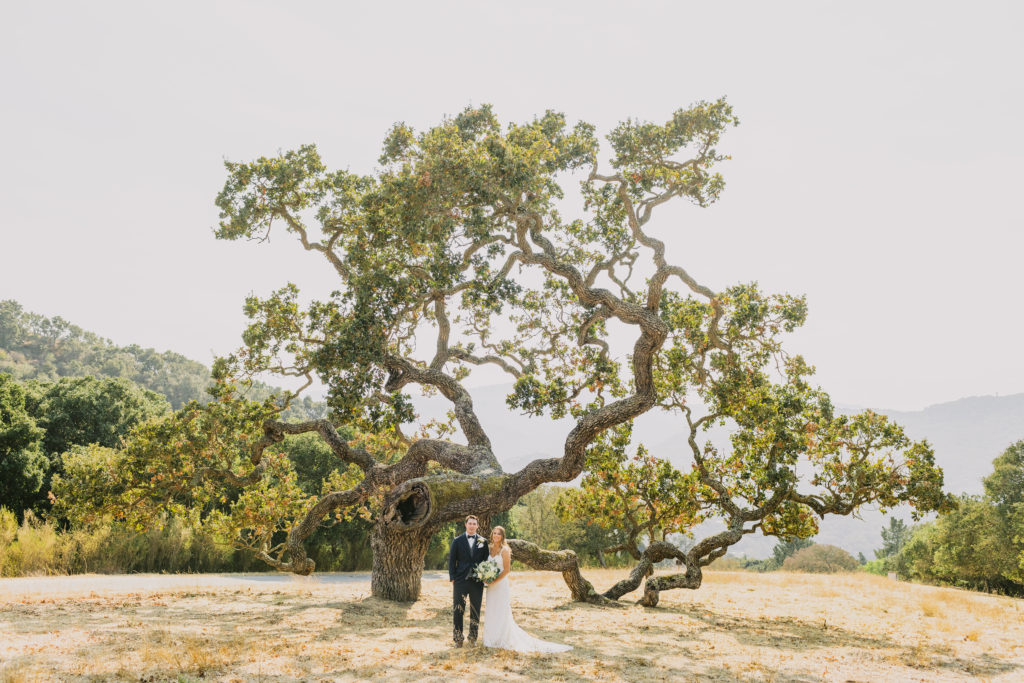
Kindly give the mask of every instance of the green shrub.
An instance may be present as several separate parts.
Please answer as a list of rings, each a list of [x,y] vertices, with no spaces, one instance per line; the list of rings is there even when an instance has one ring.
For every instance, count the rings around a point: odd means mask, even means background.
[[[882,558],[869,561],[859,567],[860,569],[865,572],[881,576],[886,576],[889,570],[886,559]]]
[[[850,571],[858,567],[857,560],[846,551],[838,547],[826,544],[816,544],[798,551],[784,562],[782,568],[788,571],[798,571],[814,573],[832,573],[842,571]]]
[[[745,570],[746,558],[740,558],[729,556],[723,556],[713,561],[707,568],[712,570],[729,571],[738,571]]]

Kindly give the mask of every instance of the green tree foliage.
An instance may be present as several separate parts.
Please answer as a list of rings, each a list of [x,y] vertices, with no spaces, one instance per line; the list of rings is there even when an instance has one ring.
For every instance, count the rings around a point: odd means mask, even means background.
[[[273,405],[242,400],[211,403],[207,409],[194,402],[163,420],[138,424],[122,450],[95,445],[68,451],[63,458],[63,473],[54,477],[55,512],[81,526],[111,519],[139,529],[167,516],[201,522],[212,535],[233,540],[245,547],[262,548],[313,495],[304,492],[298,484],[295,468],[285,453],[273,448],[262,453],[271,443],[257,429],[261,416],[277,413]],[[250,448],[259,443],[262,457],[256,465],[250,459]]]
[[[805,538],[817,532],[816,519],[826,514],[849,514],[866,503],[875,503],[884,509],[906,502],[921,511],[943,508],[950,500],[942,491],[942,476],[928,443],[910,441],[899,426],[871,410],[854,416],[836,415],[828,395],[807,383],[812,370],[801,357],[788,355],[782,347],[780,335],[802,324],[807,312],[802,298],[764,295],[754,286],[739,286],[727,290],[716,307],[689,299],[662,303],[675,335],[657,367],[663,389],[662,407],[680,411],[691,430],[689,446],[701,486],[697,499],[702,508],[725,518],[748,534],[758,527],[765,533],[786,538]],[[732,425],[731,448],[725,451],[697,443],[698,436],[716,422]],[[705,332],[707,320],[718,320],[717,340]],[[797,472],[797,462],[805,463],[809,472],[802,482]],[[697,337],[696,352],[689,344]],[[705,414],[697,416],[701,402]]]
[[[587,471],[579,488],[565,489],[558,498],[556,509],[563,520],[584,520],[609,532],[609,546],[601,549],[603,553],[625,552],[635,559],[640,559],[640,544],[667,540],[670,535],[689,531],[698,518],[694,497],[697,481],[696,474],[683,475],[668,462],[651,456],[641,444],[633,456],[626,456],[633,426],[627,423],[605,433],[592,445],[587,454]]]
[[[906,543],[891,563],[902,576],[923,581],[938,582],[1017,595],[1024,595],[1024,516],[1022,512],[1024,473],[1024,442],[1018,440],[993,461],[994,472],[984,479],[985,496],[962,496],[956,509],[940,516],[936,521],[915,527]]]
[[[26,395],[24,389],[8,374],[0,374],[0,505],[16,512],[19,517],[37,502],[48,467],[47,459],[40,448],[45,433],[36,423],[26,408]]]
[[[934,558],[937,528],[934,521],[912,526],[910,535],[899,554],[885,563],[878,569],[879,573],[895,570],[901,578],[930,582],[941,582],[935,571],[935,562]]]
[[[41,443],[41,448],[47,459],[42,483],[35,497],[29,503],[39,513],[48,509],[47,499],[52,475],[62,471],[62,453],[78,445],[96,444],[110,448],[119,447],[123,439],[136,424],[168,414],[170,407],[162,396],[141,388],[126,378],[100,379],[91,377],[63,378],[51,384],[32,380],[25,383],[26,407],[44,433]]]
[[[980,590],[1020,594],[1024,586],[1018,579],[1017,548],[998,532],[1002,527],[997,508],[984,498],[963,495],[956,510],[942,516],[936,521],[916,527],[893,564],[897,572],[903,577],[930,582],[943,583]]]
[[[699,575],[699,567],[721,556],[745,534],[759,532],[789,541],[808,538],[818,532],[818,520],[827,514],[847,515],[872,502],[884,510],[902,504],[912,505],[915,518],[926,511],[949,509],[953,500],[942,491],[943,480],[928,442],[912,442],[900,426],[872,411],[850,416],[836,414],[827,393],[808,384],[812,370],[800,356],[790,356],[782,347],[781,336],[803,323],[807,312],[802,298],[763,295],[754,284],[733,287],[709,303],[666,295],[660,306],[671,333],[665,349],[654,357],[661,408],[678,413],[689,428],[688,449],[693,465],[685,476],[665,461],[650,457],[640,445],[632,459],[625,456],[629,445],[624,428],[595,442],[588,451],[588,473],[580,493],[568,494],[566,512],[587,515],[607,526],[617,518],[622,529],[643,529],[642,522],[670,511],[674,530],[684,530],[713,517],[725,522],[726,530],[697,541],[687,553],[687,575],[680,575],[676,585],[686,585]],[[713,424],[731,427],[730,448],[722,450],[698,440]],[[782,558],[759,566],[766,569],[781,566]]]
[[[994,505],[997,519],[995,533],[1008,541],[999,556],[1000,575],[1018,585],[1024,585],[1024,440],[1011,444],[994,462],[994,472],[984,479],[986,498]],[[1016,552],[1016,557],[1012,559],[1006,556]],[[1017,566],[1012,566],[1015,558]]]
[[[110,448],[118,447],[131,428],[139,423],[170,413],[170,404],[160,395],[140,387],[130,380],[119,378],[76,377],[61,379],[51,384],[31,383],[31,390],[34,395],[31,408],[38,423],[46,432],[43,442],[43,449],[53,457],[75,445],[96,444]]]
[[[53,473],[62,474],[66,462],[71,468],[70,478],[77,484],[85,484],[83,491],[97,491],[117,484],[116,470],[119,466],[121,441],[136,425],[167,414],[171,408],[161,396],[141,388],[128,379],[64,378],[52,383],[30,380],[19,384],[6,374],[0,376],[4,409],[0,411],[1,474],[0,485],[0,504],[18,511],[19,518],[26,508],[43,514],[51,511],[47,498]],[[156,534],[123,527],[111,517],[93,516],[86,525],[80,517],[75,520],[79,528],[60,532],[34,524],[22,529],[20,549],[42,545],[53,549],[54,557],[38,558],[64,570],[84,567],[87,572],[96,566],[90,550],[86,559],[72,562],[67,558],[79,552],[76,545],[85,533],[90,538],[106,538],[120,548],[134,547],[140,555],[138,562],[122,557],[110,561],[122,571],[187,569],[195,572],[204,567],[220,570],[240,570],[250,568],[252,556],[235,555],[226,539],[217,539],[185,518],[165,517],[155,526],[173,530]],[[353,534],[341,523],[330,531],[330,537],[324,540],[323,567],[334,569],[369,568],[365,520],[360,534]],[[290,444],[297,474],[317,492],[327,471],[338,466],[332,452],[309,439],[300,437]],[[167,532],[179,540],[185,538],[186,555],[175,554]],[[338,542],[345,544],[348,552],[331,554]],[[207,552],[218,559],[207,562],[204,558]],[[57,537],[62,533],[72,534],[67,541]],[[33,545],[33,538],[50,539]],[[163,567],[159,558],[167,559]]]
[[[846,551],[833,545],[823,544],[815,544],[797,551],[797,552],[783,562],[782,569],[789,571],[797,571],[815,573],[831,573],[855,570],[858,565],[857,560]]]
[[[963,582],[975,587],[983,585],[988,588],[999,583],[1002,578],[1010,580],[1019,576],[1016,550],[1006,537],[1000,535],[999,531],[1005,528],[996,508],[983,498],[966,496],[961,499],[958,509],[940,518],[936,523],[935,550],[933,571],[941,580]]]
[[[907,524],[902,520],[895,518],[890,518],[890,522],[889,527],[881,529],[882,547],[874,552],[877,559],[882,559],[892,557],[898,554],[910,536],[911,530]]]

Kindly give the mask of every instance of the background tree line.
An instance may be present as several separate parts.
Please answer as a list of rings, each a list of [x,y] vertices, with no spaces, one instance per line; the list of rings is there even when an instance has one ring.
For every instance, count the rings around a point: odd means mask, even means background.
[[[30,572],[59,573],[74,571],[238,571],[266,568],[261,564],[256,565],[249,554],[235,551],[227,539],[218,539],[190,524],[189,518],[167,518],[164,526],[142,530],[104,520],[87,528],[75,528],[51,513],[49,497],[52,482],[72,468],[90,468],[111,449],[118,448],[134,426],[170,414],[171,406],[165,397],[123,377],[63,377],[51,382],[34,379],[19,381],[7,372],[0,376],[0,575],[10,575]],[[364,569],[369,566],[365,519],[340,519],[319,531],[318,560],[326,567],[338,570]],[[288,442],[288,454],[298,474],[298,485],[312,492],[337,464],[332,451],[312,438],[298,438]]]
[[[901,578],[932,583],[940,583],[1019,596],[1024,595],[1024,441],[1018,441],[993,460],[993,472],[983,479],[985,493],[980,496],[960,496],[956,510],[940,516],[935,520],[911,527],[898,520],[892,520],[889,528],[883,531],[883,546],[876,554],[878,558],[867,567],[876,573],[897,572]]]

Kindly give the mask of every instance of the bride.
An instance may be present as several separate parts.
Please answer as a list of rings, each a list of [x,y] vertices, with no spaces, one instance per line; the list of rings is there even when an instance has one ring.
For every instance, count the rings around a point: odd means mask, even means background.
[[[516,625],[511,610],[511,590],[508,576],[511,569],[511,550],[506,542],[504,527],[496,526],[491,530],[489,559],[496,560],[501,568],[500,574],[486,586],[485,613],[483,628],[483,644],[487,647],[507,649],[522,652],[554,653],[572,650],[571,646],[544,641],[532,636]]]

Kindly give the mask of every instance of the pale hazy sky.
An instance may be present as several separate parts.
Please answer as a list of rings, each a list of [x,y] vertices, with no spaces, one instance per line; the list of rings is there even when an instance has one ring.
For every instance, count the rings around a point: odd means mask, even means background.
[[[670,257],[714,289],[756,279],[767,290],[807,294],[810,321],[788,344],[818,367],[818,380],[838,402],[908,410],[969,395],[1024,392],[1023,221],[1019,202],[1024,166],[1024,4],[1017,2],[409,2],[394,3],[136,2],[3,3],[0,13],[0,150],[0,299],[15,298],[29,310],[66,319],[116,341],[176,350],[205,363],[240,344],[243,299],[294,280],[315,295],[337,287],[326,268],[283,236],[261,246],[214,241],[215,196],[224,181],[222,159],[245,160],[314,141],[330,166],[372,172],[383,134],[398,119],[422,129],[471,104],[492,103],[502,120],[526,120],[551,107],[606,130],[627,116],[659,121],[693,101],[728,96],[742,122],[721,147],[735,157],[723,167],[728,185],[718,206],[681,209],[660,217],[657,233],[670,242]]]

